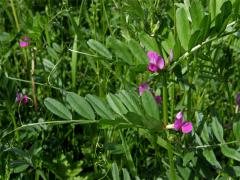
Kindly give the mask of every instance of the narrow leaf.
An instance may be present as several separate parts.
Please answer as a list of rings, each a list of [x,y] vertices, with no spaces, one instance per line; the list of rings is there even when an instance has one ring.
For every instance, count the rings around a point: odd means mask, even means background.
[[[123,180],[131,180],[130,176],[127,170],[127,169],[124,168],[122,169],[123,173]]]
[[[230,148],[226,145],[222,145],[221,147],[221,151],[223,155],[229,158],[233,159],[237,161],[240,161],[240,153],[234,149],[232,148]]]
[[[109,45],[113,50],[117,57],[118,57],[123,61],[128,64],[133,64],[133,60],[132,55],[128,48],[128,46],[124,43],[112,37],[108,38],[108,43]]]
[[[87,95],[86,97],[87,99],[91,104],[98,115],[105,119],[109,119],[113,120],[114,118],[114,116],[112,112],[105,102],[99,98],[93,95]]]
[[[101,43],[95,40],[91,39],[87,41],[87,43],[89,46],[91,48],[98,53],[103,56],[109,59],[112,59],[112,55],[105,46]]]
[[[85,99],[85,98],[82,97],[72,92],[67,94],[67,98],[66,99],[67,101],[73,109],[74,110],[80,115],[86,118],[87,119],[93,119],[91,120],[95,119],[95,115],[93,110],[89,104]]]
[[[44,101],[44,103],[48,110],[52,112],[54,114],[64,119],[72,119],[72,114],[70,112],[63,104],[56,100],[51,98],[46,98]]]
[[[116,163],[114,162],[112,165],[112,174],[113,180],[120,180],[118,167]]]
[[[158,45],[156,41],[153,37],[151,37],[145,33],[140,33],[139,36],[140,41],[146,49],[148,51],[150,51],[151,50],[159,53],[159,50]]]
[[[137,64],[147,64],[148,62],[147,56],[143,49],[138,42],[133,39],[131,39],[128,43],[129,48],[133,55],[136,59],[137,60]]]
[[[219,122],[216,117],[213,117],[212,126],[213,133],[219,142],[222,142],[220,143],[224,142],[223,135],[223,130],[222,126]]]
[[[188,50],[188,44],[190,37],[190,29],[189,25],[188,18],[185,11],[183,7],[179,8],[178,7],[176,14],[176,25],[178,36],[182,46],[185,50]]]
[[[214,153],[213,150],[207,150],[209,149],[203,151],[203,155],[205,158],[209,163],[217,168],[221,168],[220,169],[222,168],[219,162],[218,162]]]
[[[142,98],[142,104],[146,113],[147,114],[151,117],[155,118],[156,120],[160,120],[160,115],[159,108],[154,97],[153,96],[150,92],[151,91],[145,91],[142,95],[141,100]]]
[[[118,98],[119,97],[112,95],[114,94],[108,94],[107,96],[107,100],[111,108],[117,113],[121,115],[123,115],[127,113],[127,110],[123,104]]]

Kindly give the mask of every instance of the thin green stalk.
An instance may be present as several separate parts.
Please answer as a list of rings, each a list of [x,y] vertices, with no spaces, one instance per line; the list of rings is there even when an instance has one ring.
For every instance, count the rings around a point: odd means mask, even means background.
[[[168,110],[167,103],[168,99],[167,88],[167,72],[164,72],[163,75],[163,120],[165,127],[168,123]],[[170,166],[170,179],[172,180],[176,180],[176,175],[174,166],[173,153],[171,149],[168,149],[168,154]]]
[[[165,127],[168,123],[168,113],[167,102],[168,98],[167,89],[167,77],[166,72],[164,72],[163,77],[163,107],[162,105],[163,109],[163,120]]]
[[[122,133],[120,129],[119,132],[122,142],[123,148],[125,152],[126,158],[128,162],[130,170],[133,176],[136,176],[137,174],[135,166],[130,152],[129,147],[126,142],[122,134]]]
[[[171,87],[170,92],[171,101],[170,104],[171,102],[170,106],[171,104],[170,110],[171,108],[171,115],[170,113],[171,121],[174,117],[174,111],[175,97],[175,84],[173,83]],[[174,74],[172,74],[172,78],[174,78]]]
[[[16,11],[13,0],[10,0],[11,4],[11,6],[13,14],[15,21],[18,32],[20,31],[20,28],[17,16]]]
[[[76,33],[74,37],[73,50],[75,51],[72,51],[72,60],[71,65],[72,81],[72,86],[75,90],[76,86],[76,78],[77,62],[77,53],[75,52],[77,49],[77,45],[78,37]]]
[[[20,27],[16,11],[13,0],[10,0],[12,12],[13,14],[16,26],[18,32],[20,32]],[[23,50],[24,59],[24,63],[26,67],[27,71],[28,70],[27,65],[27,53],[25,49],[23,47],[22,52]]]
[[[14,129],[17,129],[17,127],[16,121],[14,116],[13,113],[10,113],[13,125],[14,125]],[[19,141],[19,135],[18,130],[16,130],[15,134],[16,136],[16,140]]]

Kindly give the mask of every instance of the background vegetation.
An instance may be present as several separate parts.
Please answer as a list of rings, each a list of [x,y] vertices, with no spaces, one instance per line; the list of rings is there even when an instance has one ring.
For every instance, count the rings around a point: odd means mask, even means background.
[[[0,144],[0,179],[158,179],[221,179],[236,178],[240,176],[240,161],[239,142],[240,115],[235,97],[240,90],[239,80],[240,74],[240,25],[239,20],[240,0],[171,0],[64,0],[60,1],[54,0],[1,0],[0,5]],[[174,122],[175,114],[183,110],[185,119],[193,123],[193,131],[188,134],[166,129],[166,125]],[[150,50],[157,52],[165,59],[165,69],[156,73],[147,72],[148,59],[146,54]],[[146,92],[140,97],[138,93],[138,85],[147,81],[155,93],[163,97],[163,102],[158,106],[150,92]],[[27,104],[16,102],[16,92],[27,95],[30,99]],[[21,48],[18,44],[27,35],[31,46]],[[169,56],[172,49],[174,56],[171,63]]]

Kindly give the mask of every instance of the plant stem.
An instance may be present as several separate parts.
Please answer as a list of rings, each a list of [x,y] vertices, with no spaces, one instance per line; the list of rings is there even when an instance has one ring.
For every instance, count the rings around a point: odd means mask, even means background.
[[[166,73],[168,72],[164,72],[163,75],[163,122],[165,127],[168,123],[168,113],[167,102],[168,98],[167,91],[167,75]]]
[[[165,127],[168,123],[168,110],[167,103],[168,99],[167,88],[167,72],[164,72],[163,75],[163,119],[164,125]],[[175,180],[176,179],[176,175],[174,167],[173,153],[171,149],[168,149],[168,155],[170,166],[170,178],[171,180]]]
[[[33,48],[31,49],[32,53],[31,51],[32,55],[32,61],[31,74],[32,90],[33,99],[35,111],[36,113],[38,110],[38,106],[36,94],[36,89],[34,77],[35,71],[35,49]]]
[[[14,129],[17,129],[17,126],[15,118],[13,114],[14,113],[10,113],[11,117],[14,127]],[[18,142],[19,140],[19,134],[18,130],[15,131],[16,139]]]

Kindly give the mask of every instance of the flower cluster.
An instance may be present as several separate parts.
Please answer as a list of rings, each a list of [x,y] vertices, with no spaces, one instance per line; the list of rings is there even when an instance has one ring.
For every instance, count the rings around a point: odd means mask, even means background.
[[[148,84],[146,83],[142,83],[144,84],[140,84],[139,89],[139,94],[140,96],[147,90],[151,91],[157,103],[160,104],[162,101],[162,97],[154,94],[156,93],[152,91],[151,90]]]
[[[164,68],[165,64],[165,62],[163,58],[155,52],[153,51],[149,51],[147,55],[148,55],[149,62],[148,66],[148,70],[151,72],[157,72],[158,70],[162,70]]]
[[[22,93],[17,93],[16,96],[16,100],[15,98],[16,103],[21,104],[22,103],[26,105],[28,103],[28,99],[29,99],[27,95],[23,95]]]
[[[29,43],[30,39],[28,36],[23,36],[21,41],[19,43],[20,47],[26,47],[30,45],[30,41]]]

